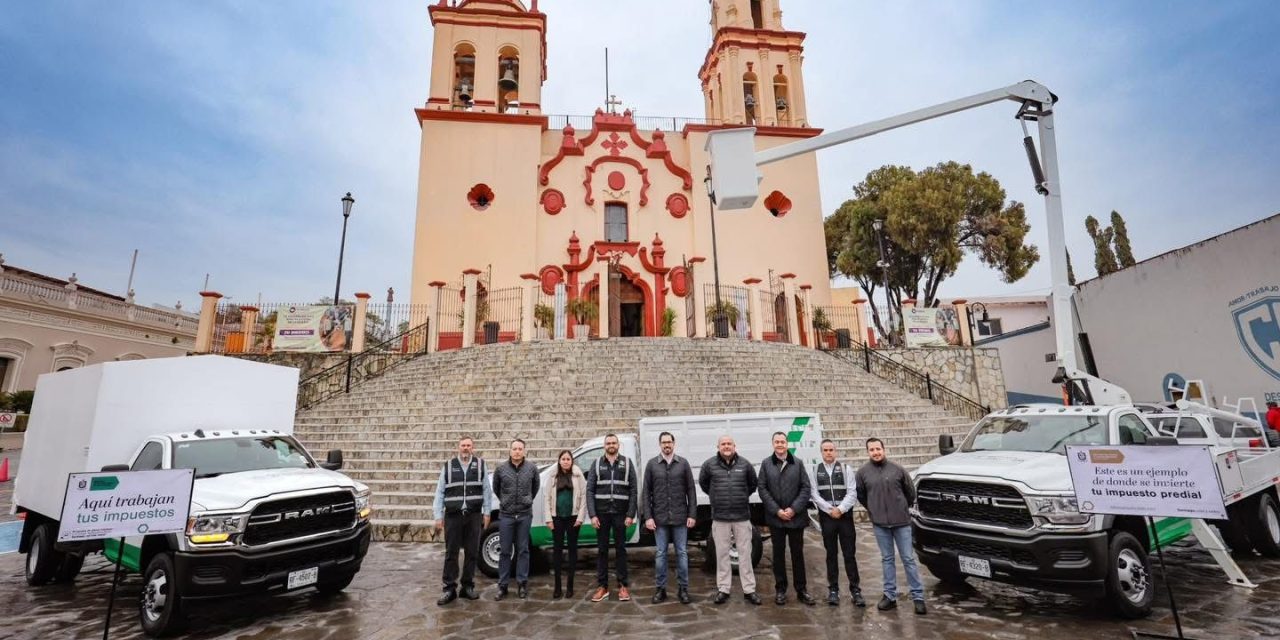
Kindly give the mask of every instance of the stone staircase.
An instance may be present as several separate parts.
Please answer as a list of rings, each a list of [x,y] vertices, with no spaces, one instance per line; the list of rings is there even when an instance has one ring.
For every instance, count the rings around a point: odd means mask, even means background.
[[[475,438],[477,451],[494,465],[505,458],[510,439],[525,439],[532,462],[547,463],[560,451],[609,432],[634,432],[640,417],[778,411],[814,411],[821,416],[825,435],[838,443],[843,460],[862,460],[864,438],[875,436],[884,439],[891,458],[911,469],[936,456],[938,434],[963,435],[974,421],[947,412],[864,371],[850,362],[802,347],[749,341],[630,338],[599,341],[567,341],[491,345],[423,356],[355,389],[297,414],[296,435],[317,456],[334,447],[344,450],[346,473],[373,488],[375,540],[428,541],[436,539],[431,506],[441,465],[455,452],[457,439],[465,434]],[[681,452],[698,462],[714,452]]]

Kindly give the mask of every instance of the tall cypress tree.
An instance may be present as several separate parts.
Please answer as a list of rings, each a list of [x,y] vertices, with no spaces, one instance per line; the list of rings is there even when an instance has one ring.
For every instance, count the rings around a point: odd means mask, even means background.
[[[1114,251],[1112,249],[1112,239],[1115,231],[1110,227],[1100,230],[1097,219],[1090,215],[1086,219],[1086,229],[1095,244],[1095,269],[1099,277],[1115,272],[1119,269]]]
[[[1071,286],[1076,285],[1076,277],[1074,271],[1072,262],[1069,250],[1067,250],[1066,255],[1068,281]]]
[[[1136,262],[1132,252],[1129,238],[1127,234],[1127,229],[1123,218],[1118,212],[1113,210],[1111,213],[1111,227],[1114,232],[1114,253],[1119,266],[1121,268],[1133,266]]]

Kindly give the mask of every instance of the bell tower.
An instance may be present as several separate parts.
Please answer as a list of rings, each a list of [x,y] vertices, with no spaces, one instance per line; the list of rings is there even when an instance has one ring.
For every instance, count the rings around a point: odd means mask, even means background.
[[[713,40],[699,74],[701,80],[707,119],[724,124],[745,124],[761,127],[808,127],[802,70],[804,33],[784,30],[782,23],[781,0],[710,0]]]
[[[435,28],[428,109],[531,115],[541,114],[540,96],[542,85],[546,78],[546,54],[545,47],[546,15],[538,11],[538,0],[440,0],[428,8],[432,23]]]

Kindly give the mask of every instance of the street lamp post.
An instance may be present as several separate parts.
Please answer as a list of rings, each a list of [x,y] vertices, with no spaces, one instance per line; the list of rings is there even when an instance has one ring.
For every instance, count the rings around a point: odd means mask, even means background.
[[[969,305],[967,314],[968,318],[968,323],[971,330],[970,337],[971,343],[976,343],[978,336],[978,325],[975,321],[975,315],[981,310],[981,318],[979,322],[988,322],[989,318],[986,306],[980,302],[975,302]]]
[[[881,270],[887,305],[886,309],[888,316],[887,320],[889,327],[886,337],[892,346],[896,332],[896,326],[894,322],[893,303],[889,286],[888,268],[889,264],[886,259],[882,232],[883,226],[883,220],[876,219],[871,223],[876,234],[881,259],[877,263],[877,267]]]
[[[728,327],[721,298],[720,281],[718,266],[718,246],[716,232],[715,217],[716,199],[713,187],[711,173],[711,168],[708,164],[706,171],[706,177],[704,181],[710,204],[710,216],[713,250],[713,266],[715,293],[714,326],[715,337],[722,338],[728,338]]]
[[[343,214],[343,227],[340,247],[340,251],[333,303],[336,307],[339,301],[340,287],[343,261],[345,249],[345,238],[347,226],[347,222],[351,213],[352,206],[355,201],[350,192],[347,192],[345,196],[341,199]]]

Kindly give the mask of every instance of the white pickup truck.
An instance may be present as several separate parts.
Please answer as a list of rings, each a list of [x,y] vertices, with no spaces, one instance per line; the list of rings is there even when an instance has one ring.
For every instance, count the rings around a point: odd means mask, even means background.
[[[57,540],[68,473],[189,468],[196,471],[186,533],[125,538],[121,563],[126,570],[142,573],[143,588],[138,605],[142,627],[149,635],[168,635],[184,627],[186,609],[201,599],[312,587],[326,594],[344,589],[358,572],[369,543],[369,488],[340,473],[341,451],[330,451],[326,461],[317,461],[292,437],[298,370],[214,356],[103,363],[39,377],[14,495],[13,512],[25,520],[19,551],[26,553],[26,581],[31,587],[74,580],[86,555],[100,550],[114,563],[121,555],[119,540],[59,544]]]
[[[632,460],[641,475],[649,459],[659,455],[658,439],[661,432],[670,432],[676,437],[676,455],[686,458],[692,467],[696,482],[701,463],[717,453],[717,441],[722,434],[735,437],[738,455],[755,466],[772,454],[772,434],[779,431],[787,433],[794,455],[810,467],[820,459],[820,443],[823,437],[819,415],[810,413],[775,412],[769,413],[642,418],[636,433],[618,433],[620,453]],[[541,489],[534,501],[530,546],[535,549],[551,549],[552,535],[546,524],[543,493],[550,484],[551,464],[540,464]],[[479,567],[487,576],[497,577],[500,548],[498,532],[498,502],[495,495],[491,526],[483,533]],[[697,526],[690,531],[689,541],[704,541],[708,546],[704,568],[714,569],[714,550],[711,543],[709,497],[698,488]],[[603,436],[589,440],[572,450],[575,463],[586,473],[594,462],[603,455]],[[758,496],[752,494],[752,523],[756,526],[751,555],[752,566],[758,565],[763,555],[763,539],[758,529],[765,524]],[[653,535],[637,523],[627,529],[627,544],[634,546],[654,546]],[[596,531],[585,519],[579,534],[579,547],[590,547],[596,543]],[[737,555],[730,553],[736,568]],[[638,494],[642,501],[644,497],[642,490]]]
[[[956,448],[948,435],[940,438],[941,457],[923,465],[914,474],[918,497],[912,513],[915,546],[920,559],[935,577],[947,583],[976,577],[1053,591],[1103,597],[1124,617],[1148,616],[1155,594],[1148,555],[1154,544],[1142,517],[1079,514],[1065,453],[1066,445],[1144,445],[1158,434],[1141,411],[1132,405],[1100,406],[1021,405],[987,415]],[[1275,485],[1280,482],[1280,450],[1213,448],[1231,521],[1218,525],[1246,530],[1255,548],[1268,556],[1280,556],[1280,504]],[[1179,517],[1155,520],[1161,546],[1193,534],[1229,572],[1235,584],[1248,585],[1209,528]]]

